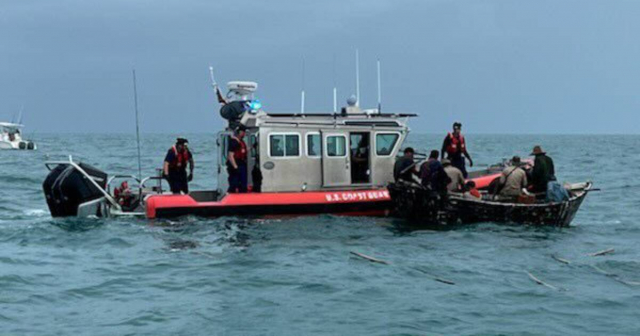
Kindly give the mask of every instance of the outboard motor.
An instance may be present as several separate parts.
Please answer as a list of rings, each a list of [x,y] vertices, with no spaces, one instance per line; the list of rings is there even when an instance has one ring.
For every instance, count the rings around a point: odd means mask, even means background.
[[[51,170],[43,183],[43,188],[48,206],[50,210],[52,217],[60,217],[77,216],[80,206],[89,202],[97,200],[105,196],[103,192],[96,187],[83,173],[70,164],[60,164]],[[107,182],[107,174],[87,164],[79,163],[78,166],[83,170],[104,190]],[[101,208],[98,203],[95,207],[95,213],[90,214],[102,217]]]

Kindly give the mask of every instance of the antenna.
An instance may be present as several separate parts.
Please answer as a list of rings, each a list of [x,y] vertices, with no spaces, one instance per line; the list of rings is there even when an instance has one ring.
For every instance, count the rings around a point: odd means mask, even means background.
[[[135,69],[133,69],[133,78],[134,100],[135,113],[136,125],[136,138],[137,142],[138,164],[138,170],[139,174],[138,177],[142,180],[141,165],[141,154],[140,145],[139,124],[138,101],[137,97],[137,93],[136,74]]]
[[[377,63],[377,81],[378,93],[378,113],[381,113],[381,76],[380,65],[380,61],[378,58]]]
[[[302,61],[302,82],[301,101],[301,114],[304,114],[305,112],[305,60],[303,56]]]
[[[337,94],[336,75],[336,58],[334,53],[333,58],[333,85],[334,83],[333,92],[333,112],[336,113],[337,113]]]
[[[356,49],[356,96],[356,106],[360,107],[360,100],[361,102],[360,95],[360,85],[359,66],[359,51],[360,50]]]
[[[23,111],[24,109],[24,104],[23,104],[20,109],[17,121],[17,124],[22,124]]]

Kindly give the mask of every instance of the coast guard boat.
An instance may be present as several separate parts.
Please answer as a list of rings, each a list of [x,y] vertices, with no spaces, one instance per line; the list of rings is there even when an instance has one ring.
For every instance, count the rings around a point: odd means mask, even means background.
[[[36,144],[32,141],[23,139],[21,134],[21,130],[24,126],[20,124],[4,122],[0,122],[0,149],[10,149],[29,150],[33,150],[37,149]]]
[[[50,172],[43,184],[44,193],[52,216],[145,216],[149,218],[162,218],[192,215],[208,217],[320,214],[367,215],[386,215],[393,206],[387,186],[393,179],[393,169],[396,157],[409,131],[408,120],[416,114],[381,113],[379,109],[361,110],[354,98],[338,113],[312,113],[274,114],[265,112],[252,96],[258,85],[252,82],[229,82],[229,102],[240,101],[248,107],[234,115],[223,106],[220,114],[232,124],[242,124],[246,129],[245,143],[250,150],[247,167],[249,193],[227,193],[228,179],[226,164],[231,131],[227,129],[217,133],[217,189],[197,191],[182,195],[174,195],[164,190],[161,175],[149,177],[142,180],[130,175],[116,175],[112,177],[91,166],[76,162],[70,157],[68,161],[46,162]],[[114,182],[127,179],[138,186],[136,191],[118,189]],[[477,183],[481,186],[489,183],[490,179],[479,176]],[[129,198],[123,203],[123,195]]]

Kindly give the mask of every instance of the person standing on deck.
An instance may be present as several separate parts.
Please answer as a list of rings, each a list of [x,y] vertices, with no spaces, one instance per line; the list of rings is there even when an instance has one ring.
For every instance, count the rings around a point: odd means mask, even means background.
[[[531,154],[535,156],[534,165],[531,176],[531,186],[528,188],[535,193],[546,193],[548,184],[551,181],[555,181],[555,170],[553,160],[549,157],[546,154],[539,145],[535,145]]]
[[[248,180],[247,163],[247,148],[243,139],[246,133],[244,126],[240,125],[235,129],[234,133],[229,140],[229,146],[227,155],[228,189],[228,193],[246,193],[247,191]]]
[[[189,193],[188,184],[193,178],[194,164],[193,156],[187,147],[188,140],[183,138],[177,138],[175,145],[170,148],[166,155],[163,166],[163,171],[164,177],[168,180],[172,194],[178,194],[182,193],[187,194]],[[189,166],[189,173],[187,176],[187,163]]]
[[[465,166],[465,156],[469,161],[470,167],[473,167],[473,162],[467,150],[464,136],[461,133],[462,124],[456,121],[453,125],[453,132],[448,133],[443,142],[441,154],[442,160],[445,156],[445,152],[447,154],[447,158],[450,160],[452,165],[460,170],[465,178],[469,177]]]

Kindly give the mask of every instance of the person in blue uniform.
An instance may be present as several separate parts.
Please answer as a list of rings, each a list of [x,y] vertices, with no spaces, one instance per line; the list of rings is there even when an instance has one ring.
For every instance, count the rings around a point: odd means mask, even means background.
[[[163,173],[169,184],[172,193],[177,194],[189,194],[188,184],[193,178],[194,162],[193,157],[187,146],[188,140],[183,138],[178,138],[175,145],[169,149],[165,157],[163,168]],[[189,167],[189,173],[187,176],[187,164]]]

